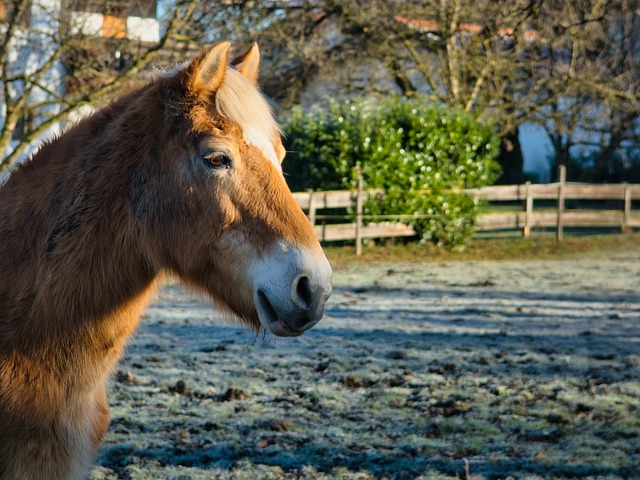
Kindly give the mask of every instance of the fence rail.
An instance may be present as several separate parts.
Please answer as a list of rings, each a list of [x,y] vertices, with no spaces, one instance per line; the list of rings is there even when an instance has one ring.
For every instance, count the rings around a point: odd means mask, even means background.
[[[382,191],[373,189],[365,190],[361,178],[358,189],[354,191],[326,191],[318,192],[311,190],[304,192],[297,192],[293,194],[295,199],[302,209],[307,211],[308,216],[314,228],[317,237],[321,241],[355,240],[356,252],[357,256],[361,253],[362,239],[416,236],[416,233],[411,226],[392,221],[370,222],[364,226],[363,203],[368,197],[382,193]],[[318,215],[317,210],[336,209],[343,208],[356,208],[355,218],[344,215]],[[318,220],[345,219],[345,217],[354,218],[355,222],[334,224],[322,223],[318,225]],[[398,220],[400,216],[396,217],[384,216],[385,220],[389,219]],[[367,219],[376,219],[367,215]]]
[[[640,184],[599,184],[569,183],[565,181],[566,171],[563,166],[559,168],[559,183],[534,185],[529,183],[522,185],[491,186],[465,191],[475,199],[493,202],[508,201],[524,201],[524,210],[519,212],[491,213],[480,214],[476,220],[476,230],[483,231],[510,229],[522,229],[524,236],[528,236],[533,228],[556,228],[557,239],[563,239],[564,227],[618,227],[623,231],[640,227],[640,211],[632,211],[632,200],[640,200]],[[566,200],[613,200],[621,201],[623,207],[619,210],[591,209],[566,209]],[[534,200],[551,200],[556,202],[555,210],[534,211]]]
[[[474,198],[490,201],[510,201],[525,200],[529,197],[541,200],[558,200],[559,183],[540,184],[504,185],[481,187],[483,188],[464,190]],[[627,195],[631,195],[636,199],[640,198],[640,184],[590,184],[565,182],[564,186],[566,199],[603,200],[624,200]]]
[[[475,199],[491,202],[523,202],[523,210],[498,213],[481,213],[476,219],[476,231],[509,230],[522,230],[524,236],[529,236],[533,228],[556,228],[557,239],[563,239],[564,227],[604,227],[619,228],[624,231],[640,227],[640,210],[632,210],[633,200],[640,200],[640,184],[597,184],[569,183],[565,181],[565,170],[561,167],[559,171],[559,182],[550,184],[533,184],[493,186],[464,190]],[[302,209],[306,211],[320,241],[355,240],[356,253],[360,255],[363,238],[408,237],[416,235],[413,228],[398,222],[409,217],[405,215],[363,216],[363,202],[371,196],[382,194],[381,190],[365,190],[361,179],[358,189],[353,191],[310,191],[293,193],[294,197]],[[622,201],[622,209],[566,209],[566,200]],[[318,214],[318,210],[355,208],[355,215],[328,215]],[[534,201],[556,201],[556,206],[534,209]],[[326,220],[337,220],[354,219],[348,223],[326,223]],[[364,219],[381,221],[364,224]]]

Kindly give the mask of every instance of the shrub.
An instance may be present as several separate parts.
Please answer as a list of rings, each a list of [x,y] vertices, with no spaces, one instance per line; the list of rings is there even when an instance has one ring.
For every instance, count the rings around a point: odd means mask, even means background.
[[[414,216],[407,223],[412,224],[423,240],[429,240],[448,248],[461,247],[472,232],[475,213],[474,201],[458,190],[491,184],[499,175],[499,167],[495,159],[498,153],[498,140],[491,126],[479,122],[470,116],[429,102],[423,97],[409,98],[390,98],[379,102],[365,101],[330,102],[325,108],[315,108],[310,111],[294,108],[282,122],[286,133],[285,146],[289,152],[285,164],[289,186],[295,191],[311,188],[325,190],[357,187],[358,172],[362,173],[367,188],[378,188],[385,192],[383,196],[367,201],[364,213],[384,215],[407,214]]]

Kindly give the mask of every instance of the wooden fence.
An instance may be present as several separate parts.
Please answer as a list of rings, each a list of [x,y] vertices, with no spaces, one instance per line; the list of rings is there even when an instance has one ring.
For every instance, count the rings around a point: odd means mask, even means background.
[[[619,228],[624,231],[640,227],[640,211],[632,209],[632,200],[640,200],[640,184],[600,184],[566,183],[565,178],[565,170],[561,168],[559,174],[559,182],[548,184],[532,184],[483,187],[466,191],[475,199],[493,202],[507,202],[522,201],[525,208],[521,211],[480,214],[476,220],[476,230],[480,231],[521,229],[524,236],[529,236],[533,228],[555,228],[557,239],[562,240],[565,227],[604,227]],[[620,201],[621,209],[594,209],[580,208],[566,209],[567,200],[579,200]],[[534,211],[534,200],[545,200],[555,202],[555,208],[544,207]]]
[[[408,236],[415,236],[415,231],[411,227],[397,222],[400,216],[396,216],[392,218],[371,217],[363,215],[363,206],[365,199],[372,195],[379,195],[381,190],[364,190],[362,178],[360,180],[358,189],[354,191],[310,191],[294,193],[294,197],[302,209],[307,211],[308,216],[320,241],[355,240],[356,254],[360,256],[362,245],[362,240],[369,238],[384,238]],[[326,215],[318,214],[318,210],[335,209],[342,209],[355,208],[355,215]],[[349,220],[349,223],[326,223],[327,220]],[[372,221],[364,225],[364,219]],[[397,221],[383,221],[390,219]],[[382,220],[377,223],[373,220]]]
[[[632,210],[632,202],[640,199],[640,184],[595,184],[569,183],[565,181],[565,171],[562,167],[559,172],[560,181],[556,183],[495,186],[464,190],[475,199],[491,202],[523,202],[523,210],[494,213],[481,213],[476,220],[476,231],[508,230],[521,229],[524,236],[529,236],[533,228],[554,228],[558,239],[562,240],[565,227],[612,227],[627,231],[633,228],[640,228],[640,210]],[[381,190],[365,190],[361,179],[356,191],[311,191],[294,193],[294,197],[302,209],[306,211],[320,241],[354,240],[357,254],[361,253],[362,239],[371,238],[408,237],[417,234],[411,227],[398,222],[405,216],[367,216],[363,214],[363,203],[369,196],[382,194]],[[620,200],[622,209],[566,209],[567,200]],[[355,215],[318,214],[322,209],[355,209]],[[534,208],[534,201],[550,201],[556,205]],[[339,221],[344,219],[346,223],[326,223]]]

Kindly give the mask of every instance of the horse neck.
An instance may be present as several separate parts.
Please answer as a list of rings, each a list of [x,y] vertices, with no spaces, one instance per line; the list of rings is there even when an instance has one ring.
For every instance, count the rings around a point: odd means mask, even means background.
[[[127,196],[130,178],[135,169],[135,158],[123,158],[124,150],[108,143],[116,111],[121,105],[117,104],[91,118],[83,121],[57,140],[46,146],[30,161],[15,172],[0,192],[0,312],[3,317],[0,327],[0,349],[18,338],[26,347],[57,342],[72,346],[74,337],[80,342],[100,344],[97,348],[118,347],[133,329],[150,296],[157,273],[144,253],[140,236],[136,230]]]

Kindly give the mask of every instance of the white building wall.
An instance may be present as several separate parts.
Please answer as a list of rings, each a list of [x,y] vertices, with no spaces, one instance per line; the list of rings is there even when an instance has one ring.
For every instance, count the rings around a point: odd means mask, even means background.
[[[50,12],[59,12],[60,0],[40,0],[32,2],[29,28],[17,29],[11,41],[8,57],[8,75],[38,75],[38,86],[32,88],[26,103],[33,105],[43,104],[33,115],[33,122],[36,126],[46,119],[59,112],[61,107],[55,100],[64,96],[66,92],[65,83],[66,71],[61,61],[56,61],[40,76],[40,72],[56,52],[57,46],[53,40],[59,30],[59,18]],[[23,153],[22,158],[25,158],[37,150],[43,141],[61,132],[62,126],[59,122],[52,125],[40,136],[40,140],[35,142]],[[10,83],[7,89],[11,98],[16,98],[25,93],[25,82],[15,81]],[[6,112],[6,102],[3,97],[0,124],[4,123]],[[11,141],[9,149],[17,147],[18,141]],[[9,152],[0,152],[1,156]]]
[[[127,30],[129,38],[145,42],[150,42],[157,43],[160,39],[159,24],[156,18],[145,18],[133,16],[127,17]]]
[[[72,35],[101,36],[102,34],[103,20],[103,15],[98,13],[88,12],[72,12],[70,20],[70,31]]]
[[[159,21],[155,18],[146,18],[135,16],[130,16],[126,18],[127,38],[144,42],[154,43],[159,41],[160,37]],[[72,34],[79,34],[89,36],[104,36],[103,29],[104,15],[99,13],[89,12],[71,12],[71,30]]]

